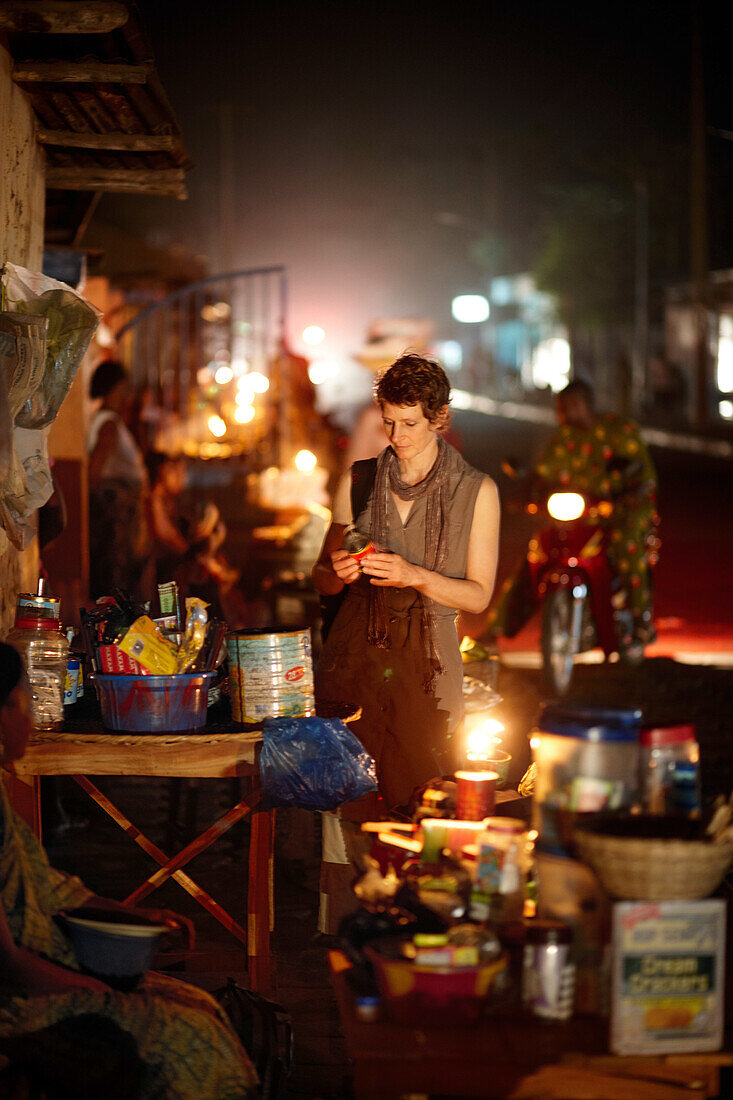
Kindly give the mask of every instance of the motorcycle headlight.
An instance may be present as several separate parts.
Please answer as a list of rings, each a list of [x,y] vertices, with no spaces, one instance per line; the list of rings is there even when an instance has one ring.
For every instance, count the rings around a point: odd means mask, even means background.
[[[584,497],[580,494],[572,492],[554,493],[548,498],[547,508],[551,517],[559,521],[572,521],[577,519],[585,512],[586,503]]]

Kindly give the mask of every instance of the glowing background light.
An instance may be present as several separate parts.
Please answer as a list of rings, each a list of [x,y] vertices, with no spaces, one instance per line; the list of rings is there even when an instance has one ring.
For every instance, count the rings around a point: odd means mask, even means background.
[[[250,372],[249,374],[242,377],[248,379],[248,384],[254,393],[264,394],[268,389],[270,384],[268,377],[259,372]]]
[[[251,406],[254,395],[250,389],[242,388],[236,393],[234,399],[237,405],[244,406]]]
[[[228,319],[231,313],[231,306],[227,303],[222,301],[217,303],[210,303],[203,306],[201,310],[201,316],[204,321],[211,323]]]
[[[733,419],[733,401],[724,400],[719,402],[719,406],[718,407],[720,416],[725,419]]]
[[[501,734],[505,731],[502,723],[496,719],[488,718],[483,721],[481,725],[471,730],[467,737],[467,757],[474,760],[489,759],[496,748],[501,739]]]
[[[222,418],[217,415],[212,415],[208,420],[208,426],[211,433],[218,438],[226,434],[226,424]]]
[[[322,327],[315,325],[310,325],[305,327],[302,333],[302,338],[303,342],[309,345],[314,346],[323,342],[326,334]]]
[[[337,374],[337,368],[334,363],[323,360],[317,360],[309,364],[307,371],[309,379],[313,385],[320,385],[332,378]]]
[[[719,390],[724,393],[733,392],[733,317],[723,314],[720,318],[717,360],[717,385]],[[731,404],[727,403],[721,403],[721,416],[729,418],[722,410],[722,404]]]
[[[225,385],[232,381],[234,375],[231,367],[227,364],[219,366],[214,376],[216,383],[220,385]]]
[[[448,370],[458,370],[461,368],[463,359],[463,350],[461,344],[455,340],[446,340],[439,345],[437,349],[438,355],[444,367]]]
[[[531,368],[533,384],[539,388],[549,387],[555,393],[559,392],[567,383],[569,376],[571,363],[570,348],[568,341],[561,337],[552,337],[543,341],[537,346],[532,355]]]
[[[317,459],[315,455],[308,450],[302,450],[294,457],[294,464],[299,471],[306,473],[311,472],[317,464]]]
[[[254,418],[255,414],[255,410],[252,405],[246,404],[248,405],[238,405],[234,413],[234,420],[240,424],[250,423]]]
[[[489,303],[486,297],[482,295],[467,294],[455,297],[452,301],[451,308],[454,319],[463,323],[479,323],[488,319],[490,311]]]
[[[553,493],[548,500],[547,506],[549,514],[555,519],[561,521],[571,521],[580,517],[585,509],[585,501],[582,495],[575,493]]]

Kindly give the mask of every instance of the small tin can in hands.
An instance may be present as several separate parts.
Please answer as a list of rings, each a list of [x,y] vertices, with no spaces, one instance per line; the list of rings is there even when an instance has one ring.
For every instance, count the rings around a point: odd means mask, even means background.
[[[359,562],[369,554],[376,550],[368,535],[350,525],[346,530],[343,542],[343,547],[347,552],[355,561]]]

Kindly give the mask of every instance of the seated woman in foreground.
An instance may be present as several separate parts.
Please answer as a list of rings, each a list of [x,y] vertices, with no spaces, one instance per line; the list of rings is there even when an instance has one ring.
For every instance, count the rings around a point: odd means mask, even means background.
[[[122,993],[79,971],[73,948],[53,917],[62,910],[90,906],[117,907],[117,903],[95,897],[79,879],[50,867],[45,852],[27,825],[14,813],[0,779],[0,1052],[32,1070],[33,1076],[51,1088],[49,1096],[119,1100],[234,1100],[256,1096],[256,1073],[219,1005],[204,991],[159,974],[148,974],[133,993]],[[7,772],[23,756],[32,727],[29,698],[21,660],[13,648],[0,642],[0,763]]]

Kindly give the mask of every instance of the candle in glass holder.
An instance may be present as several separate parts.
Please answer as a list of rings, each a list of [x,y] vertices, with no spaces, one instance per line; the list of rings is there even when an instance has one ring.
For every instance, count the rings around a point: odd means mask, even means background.
[[[494,813],[495,805],[495,791],[498,778],[498,774],[493,771],[457,771],[456,775],[457,789],[457,817],[463,820],[474,821],[481,821]]]

